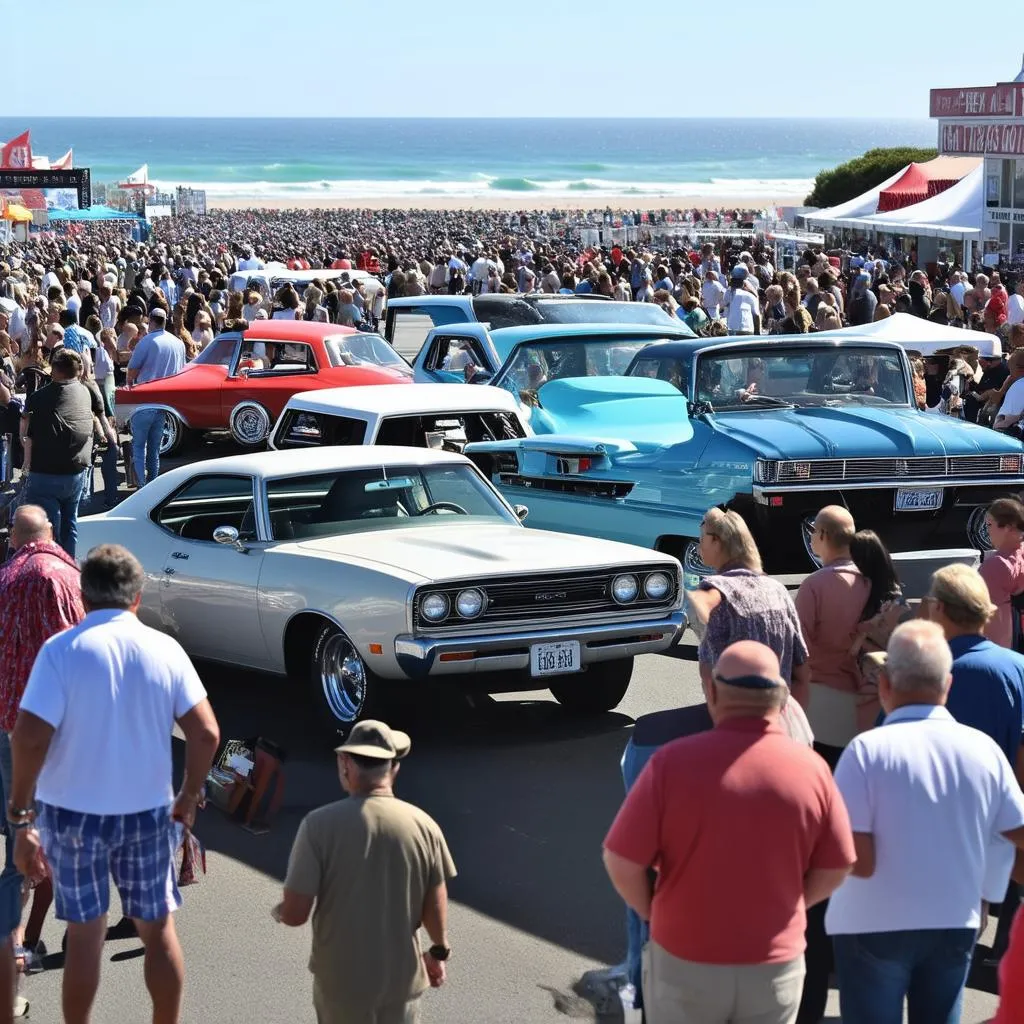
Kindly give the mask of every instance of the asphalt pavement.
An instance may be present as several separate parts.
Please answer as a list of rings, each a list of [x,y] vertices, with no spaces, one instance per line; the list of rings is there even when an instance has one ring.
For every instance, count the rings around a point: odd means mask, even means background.
[[[451,886],[451,941],[454,949],[448,985],[424,996],[424,1024],[542,1024],[567,1020],[622,1021],[621,1015],[600,1013],[573,989],[586,972],[619,962],[624,954],[623,909],[604,876],[600,858],[601,840],[621,801],[620,757],[635,716],[700,700],[695,647],[685,642],[672,652],[639,658],[630,691],[618,710],[586,722],[573,719],[544,692],[503,697],[475,709],[454,698],[411,709],[398,719],[413,737],[413,749],[398,778],[398,795],[428,810],[444,830],[460,873]],[[287,750],[285,805],[266,835],[252,835],[212,807],[202,812],[196,831],[208,851],[208,875],[184,891],[185,905],[177,917],[189,971],[184,1022],[204,1022],[254,1017],[271,1024],[313,1020],[307,970],[309,928],[289,929],[273,923],[268,912],[278,897],[292,839],[303,814],[340,796],[334,759],[305,704],[305,696],[280,680],[213,666],[199,666],[226,739],[265,735]],[[95,1021],[141,1022],[147,1019],[140,944],[135,939],[108,943]],[[59,1021],[60,955],[49,956],[46,971],[24,982],[33,1020]],[[988,992],[972,989],[967,996],[964,1024],[988,1021],[997,1003]],[[62,928],[51,919],[43,932],[49,949],[59,950]],[[972,981],[993,988],[992,971]],[[834,992],[830,1012],[838,1014]]]
[[[619,760],[636,716],[702,700],[692,635],[671,651],[638,659],[629,693],[616,711],[588,720],[573,719],[547,693],[504,695],[473,708],[453,694],[406,708],[393,722],[410,731],[414,747],[398,778],[397,795],[424,808],[442,825],[460,874],[451,884],[450,934],[454,950],[447,986],[424,996],[423,1024],[543,1024],[567,1020],[622,1022],[622,1012],[578,983],[586,974],[621,962],[625,952],[624,909],[607,881],[600,859],[601,841],[623,798]],[[287,751],[285,803],[266,835],[253,835],[212,807],[202,812],[195,831],[207,850],[208,875],[183,891],[185,903],[177,918],[188,970],[184,1023],[256,1018],[268,1024],[313,1020],[308,972],[309,930],[277,926],[268,913],[279,897],[292,839],[305,812],[341,797],[333,755],[308,708],[306,692],[281,680],[221,666],[198,665],[226,739],[264,736]],[[94,1021],[132,1024],[149,1020],[138,940],[108,942]],[[61,943],[63,927],[50,917],[42,935],[50,950],[45,971],[22,981],[33,1021],[60,1021]],[[996,1007],[994,972],[981,969],[972,974],[962,1024],[982,1024]],[[190,459],[232,454],[229,443],[207,441]],[[828,1022],[839,1022],[836,992],[831,993]],[[176,741],[175,760],[180,772],[182,744]]]

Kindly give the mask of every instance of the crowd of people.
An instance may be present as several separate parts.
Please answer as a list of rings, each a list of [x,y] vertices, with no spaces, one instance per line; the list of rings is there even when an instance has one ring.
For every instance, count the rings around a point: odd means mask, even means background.
[[[29,971],[41,955],[39,934],[51,900],[69,932],[63,1003],[65,1021],[87,1023],[97,986],[111,875],[146,951],[146,978],[158,1023],[179,1020],[184,966],[173,928],[175,849],[192,818],[219,739],[213,712],[184,651],[136,622],[143,570],[128,551],[106,546],[74,562],[77,509],[91,481],[93,442],[103,445],[104,501],[118,498],[113,387],[174,374],[223,329],[269,316],[374,326],[384,296],[493,291],[594,292],[627,301],[654,301],[701,333],[715,334],[803,333],[872,321],[899,311],[964,327],[964,346],[918,367],[921,406],[1014,431],[1024,410],[1024,283],[942,267],[928,274],[881,252],[807,252],[782,271],[764,246],[584,247],[562,217],[382,211],[216,213],[163,223],[142,243],[111,227],[9,244],[0,253],[0,401],[13,406],[26,486],[10,532],[13,556],[0,570],[0,597],[14,613],[0,627],[0,766],[11,843],[0,880],[0,937],[8,936],[0,982],[0,1023],[13,1000],[14,965]],[[835,969],[845,1024],[896,1024],[907,1001],[912,1024],[955,1024],[989,906],[1001,908],[988,966],[1001,966],[1000,1024],[1024,1019],[1024,935],[1016,880],[1024,880],[1024,654],[1024,504],[1007,497],[989,507],[986,523],[994,547],[978,570],[952,564],[938,571],[920,608],[909,607],[885,546],[839,507],[820,509],[810,545],[822,565],[794,595],[764,573],[755,541],[738,513],[710,508],[701,525],[700,556],[713,571],[688,597],[705,703],[639,719],[622,758],[627,797],[604,843],[607,874],[627,906],[627,968],[635,1002],[652,1024],[819,1024]],[[314,1006],[320,1023],[415,1021],[422,992],[446,980],[446,884],[456,870],[438,827],[420,811],[394,799],[392,784],[410,738],[377,722],[358,725],[338,750],[340,780],[350,799],[312,813],[300,827],[275,920],[294,927],[313,919]],[[307,289],[229,291],[230,275],[257,272],[272,260],[308,269],[378,267],[381,286],[314,280]],[[133,421],[134,474],[141,484],[158,474],[159,416]],[[176,721],[187,739],[186,772],[177,796],[171,790],[170,734]],[[1013,353],[981,358],[970,331],[989,333]],[[432,943],[422,954],[415,932],[422,923]]]

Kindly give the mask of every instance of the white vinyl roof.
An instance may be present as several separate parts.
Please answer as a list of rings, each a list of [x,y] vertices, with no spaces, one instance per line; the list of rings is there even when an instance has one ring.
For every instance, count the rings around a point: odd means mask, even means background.
[[[514,396],[503,388],[483,385],[427,383],[413,383],[393,388],[376,385],[344,387],[308,391],[295,394],[288,400],[287,409],[334,414],[352,413],[384,416],[400,414],[413,415],[495,411],[519,413],[520,407]],[[401,394],[384,394],[393,391]]]

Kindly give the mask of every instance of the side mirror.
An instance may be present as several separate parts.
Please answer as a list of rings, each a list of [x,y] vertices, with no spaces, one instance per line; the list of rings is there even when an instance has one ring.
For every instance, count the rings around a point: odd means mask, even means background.
[[[222,525],[214,529],[213,534],[213,539],[216,543],[227,546],[231,546],[241,553],[247,553],[248,549],[243,545],[239,539],[239,531],[235,527],[227,525]]]
[[[528,517],[529,509],[527,506],[520,504],[515,504],[513,509],[517,517],[520,521],[524,521]]]

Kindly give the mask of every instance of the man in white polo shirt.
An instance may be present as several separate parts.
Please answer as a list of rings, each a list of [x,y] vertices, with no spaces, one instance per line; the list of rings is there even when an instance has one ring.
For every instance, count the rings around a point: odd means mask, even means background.
[[[900,1024],[906,998],[911,1022],[923,1024],[959,1024],[963,991],[979,926],[982,897],[994,891],[991,848],[1006,847],[1004,839],[1024,851],[1024,797],[1002,750],[988,735],[956,722],[944,706],[951,684],[952,655],[941,629],[934,623],[916,620],[895,629],[878,693],[887,717],[883,726],[854,737],[841,756],[834,777],[849,811],[858,860],[851,875],[833,895],[826,916],[826,930],[833,936],[843,1024]]]
[[[126,916],[132,918],[146,949],[146,982],[153,1000],[153,1021],[179,1021],[185,969],[171,914],[180,904],[175,871],[176,821],[189,828],[219,739],[217,724],[204,690],[186,654],[173,638],[143,625],[136,617],[145,577],[140,563],[123,547],[105,544],[90,551],[81,569],[81,588],[86,617],[76,626],[55,635],[42,645],[28,681],[12,736],[13,772],[6,817],[16,835],[15,863],[27,878],[42,878],[47,861],[52,871],[57,917],[68,922],[68,942],[63,984],[64,1020],[88,1022],[99,979],[112,875]],[[177,797],[172,790],[171,737],[176,721],[186,738],[185,775]]]

